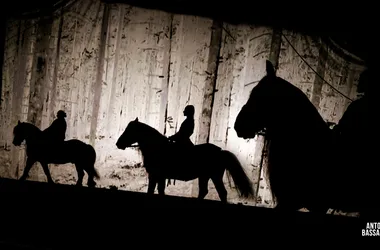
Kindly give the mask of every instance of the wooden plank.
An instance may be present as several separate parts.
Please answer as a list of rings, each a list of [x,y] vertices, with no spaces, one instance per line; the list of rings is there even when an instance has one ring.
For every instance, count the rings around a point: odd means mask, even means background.
[[[203,99],[202,108],[202,112],[199,121],[199,131],[197,136],[197,140],[198,144],[205,143],[209,142],[210,128],[214,96],[215,91],[216,79],[219,61],[219,54],[221,45],[222,33],[222,28],[223,24],[219,21],[213,21],[211,29],[211,39],[209,47],[209,51],[207,68],[206,73],[208,75],[205,82]]]
[[[6,150],[10,150],[11,145],[12,141],[12,135],[13,125],[11,117],[12,113],[12,101],[13,83],[17,75],[15,75],[18,52],[19,35],[21,31],[20,21],[14,20],[10,20],[7,24],[5,40],[4,51],[4,61],[2,71],[2,78],[1,105],[1,109],[0,134],[0,147],[4,147]]]
[[[209,139],[210,142],[222,148],[226,148],[227,138],[227,134],[229,130],[228,123],[229,118],[230,96],[232,85],[232,73],[234,65],[233,55],[235,52],[236,38],[230,34],[236,34],[236,25],[223,24],[222,41],[220,50],[218,72],[213,103],[214,107],[212,111],[211,125]]]
[[[27,20],[21,22],[21,31],[17,62],[17,70],[15,70],[15,78],[13,82],[12,112],[12,127],[16,125],[18,120],[23,121],[27,121],[29,98],[29,88],[32,69],[33,55],[36,31],[35,20]],[[25,166],[25,147],[11,147],[12,161],[10,177],[14,178],[18,178],[20,173]],[[35,174],[32,171],[30,175]]]
[[[47,89],[48,85],[47,78],[47,65],[48,59],[49,39],[51,34],[52,28],[53,18],[40,18],[37,22],[36,39],[36,43],[34,55],[31,75],[30,90],[30,94],[28,114],[28,121],[41,129],[43,106],[46,99]]]
[[[50,87],[48,92],[49,98],[47,110],[46,119],[42,122],[43,129],[47,128],[52,122],[55,119],[57,106],[58,106],[57,97],[59,93],[57,89],[59,68],[60,64],[61,42],[62,33],[64,17],[64,13],[63,10],[60,10],[57,18],[54,23],[54,27],[52,30],[52,36],[50,42],[52,47],[51,56],[51,63],[48,67],[48,72],[50,79],[49,84],[50,82]]]
[[[55,95],[56,79],[57,72],[56,70],[58,65],[59,51],[59,40],[62,27],[62,13],[60,9],[53,15],[52,20],[50,36],[48,40],[48,44],[46,48],[47,49],[46,54],[47,60],[45,65],[46,69],[46,80],[45,84],[46,90],[46,97],[43,103],[43,108],[41,122],[41,129],[45,129],[50,125],[54,118],[54,109],[52,108],[55,100],[54,93]]]
[[[325,47],[324,46],[320,46],[319,53],[318,61],[318,65],[316,69],[316,75],[314,81],[311,99],[313,105],[319,109],[320,102],[322,97],[321,95],[323,83],[324,85],[324,79],[321,78],[324,76],[326,68],[326,64],[328,53]]]
[[[108,26],[109,18],[109,6],[105,4],[104,8],[104,12],[102,16],[102,26],[101,30],[100,43],[99,54],[97,58],[97,70],[96,81],[94,85],[94,99],[91,119],[90,140],[90,144],[95,147],[95,143],[97,135],[97,128],[98,118],[100,106],[100,100],[103,83],[104,68],[105,50]]]
[[[94,29],[94,22],[87,18],[86,15],[96,15],[99,8],[96,7],[99,5],[92,1],[86,0],[77,4],[71,9],[70,14],[65,14],[70,18],[74,24],[73,30],[74,29],[72,38],[70,55],[72,62],[72,72],[69,79],[67,79],[70,86],[67,101],[67,133],[67,139],[84,139],[85,131],[82,130],[83,124],[80,119],[81,114],[79,113],[84,109],[80,106],[85,102],[86,95],[83,95],[86,86],[83,82],[84,77],[90,77],[92,72],[84,71],[85,67],[83,69],[83,58],[86,56],[84,52],[88,43],[89,29]]]
[[[95,2],[89,1],[92,2],[91,8],[81,16],[85,15],[86,24],[83,27],[82,31],[85,35],[80,52],[81,54],[81,68],[79,76],[81,81],[80,88],[83,94],[79,102],[78,107],[77,137],[89,144],[90,142],[92,115],[94,103],[99,101],[95,99],[95,91],[97,72],[98,59],[100,54],[103,16],[104,12],[104,5],[99,2]]]
[[[17,77],[17,69],[18,57],[21,29],[21,22],[17,20],[9,20],[7,23],[4,50],[4,61],[2,71],[2,84],[0,116],[0,165],[1,163],[0,172],[1,177],[11,178],[14,177],[14,171],[12,167],[12,149],[13,147],[12,142],[13,138],[12,134],[14,125],[12,117],[13,91],[14,82]]]

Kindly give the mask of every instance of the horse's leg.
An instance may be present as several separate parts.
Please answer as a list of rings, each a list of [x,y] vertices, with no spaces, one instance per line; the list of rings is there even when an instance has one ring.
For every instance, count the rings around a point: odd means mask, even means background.
[[[88,176],[87,185],[88,187],[92,188],[96,186],[96,182],[94,181],[95,175],[94,171],[95,171],[93,166],[89,167],[86,164],[80,163],[80,166],[79,163],[77,168],[78,176],[78,180],[76,185],[81,186],[82,186],[83,179],[84,175],[84,171],[86,172]]]
[[[35,159],[28,157],[27,160],[26,165],[24,169],[23,174],[20,178],[19,180],[22,181],[26,180],[26,179],[28,176],[28,174],[31,168],[36,161]]]
[[[88,173],[88,177],[87,186],[93,188],[91,187],[95,187],[96,186],[96,182],[94,180],[94,175],[91,173],[86,172]]]
[[[227,191],[224,185],[223,180],[223,175],[216,175],[218,176],[214,176],[211,178],[217,191],[220,198],[221,202],[226,203],[227,203]]]
[[[199,177],[199,188],[198,199],[204,199],[208,193],[208,186],[209,178],[207,177]]]
[[[47,178],[47,182],[51,184],[54,184],[54,182],[50,174],[49,167],[48,169],[48,164],[44,163],[41,162],[42,167],[45,174]]]
[[[165,195],[165,185],[166,179],[164,178],[160,178],[158,181],[158,194],[161,195]]]
[[[82,186],[83,184],[84,173],[84,169],[77,163],[75,165],[77,171],[78,179],[76,183],[77,186]],[[90,179],[90,175],[88,178]]]
[[[148,189],[147,193],[150,194],[154,194],[155,189],[156,187],[156,183],[157,181],[155,177],[151,174],[149,174],[148,183]]]

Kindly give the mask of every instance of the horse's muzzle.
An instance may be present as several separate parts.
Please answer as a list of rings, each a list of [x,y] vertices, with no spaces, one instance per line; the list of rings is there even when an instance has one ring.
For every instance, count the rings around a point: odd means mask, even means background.
[[[117,148],[120,149],[125,150],[126,146],[119,144],[121,143],[116,143]]]

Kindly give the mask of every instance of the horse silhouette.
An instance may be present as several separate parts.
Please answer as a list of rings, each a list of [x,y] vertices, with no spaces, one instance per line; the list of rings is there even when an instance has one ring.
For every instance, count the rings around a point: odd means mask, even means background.
[[[227,192],[222,179],[226,169],[231,175],[240,196],[248,198],[253,197],[253,193],[252,184],[235,155],[228,151],[222,149],[215,145],[208,143],[196,145],[189,149],[185,150],[181,147],[169,142],[168,138],[163,135],[155,129],[141,122],[137,118],[130,122],[123,133],[117,141],[116,146],[123,150],[137,142],[143,156],[144,166],[149,176],[149,181],[147,193],[153,194],[157,185],[159,195],[165,195],[165,180],[168,179],[187,181],[193,180],[198,178],[199,182],[199,189],[198,198],[203,199],[208,193],[208,183],[211,178],[218,193],[219,197],[222,202],[227,202]]]
[[[85,170],[88,175],[88,181],[87,183],[88,187],[95,187],[96,185],[94,178],[99,179],[99,176],[94,166],[96,159],[96,152],[92,146],[76,139],[64,141],[56,144],[50,143],[42,131],[37,127],[32,124],[18,121],[18,123],[14,128],[13,132],[14,138],[12,143],[16,146],[20,146],[25,139],[26,145],[27,162],[20,180],[22,181],[26,179],[31,168],[35,162],[39,162],[41,164],[45,174],[49,183],[54,184],[47,164],[63,164],[70,163],[75,164],[76,170],[78,175],[78,179],[76,185],[82,186],[82,184]]]
[[[348,212],[362,212],[371,207],[371,200],[361,201],[356,200],[365,192],[371,192],[371,190],[365,190],[365,177],[368,172],[367,166],[356,166],[350,163],[339,144],[339,140],[321,116],[316,108],[301,90],[289,82],[275,75],[273,65],[267,60],[266,65],[267,73],[252,90],[249,99],[239,113],[234,124],[234,128],[238,136],[245,139],[252,138],[264,129],[269,142],[268,147],[268,174],[270,186],[277,202],[277,209],[295,210],[306,208],[310,211],[326,213],[329,208],[337,209]]]

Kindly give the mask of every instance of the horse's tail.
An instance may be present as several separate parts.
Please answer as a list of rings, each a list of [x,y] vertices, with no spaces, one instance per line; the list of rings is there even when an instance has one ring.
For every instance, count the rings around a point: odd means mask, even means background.
[[[221,163],[225,165],[227,170],[232,177],[234,183],[237,189],[238,194],[242,197],[249,198],[254,198],[254,192],[252,183],[245,172],[242,165],[241,164],[237,157],[231,152],[226,150],[222,150],[221,155],[222,155],[221,159]]]
[[[96,179],[100,179],[100,176],[98,172],[95,167],[96,157],[96,152],[94,148],[90,145],[88,143],[87,147],[89,148],[88,151],[89,153],[88,158],[90,162],[89,161],[90,168],[93,173],[93,175]]]

